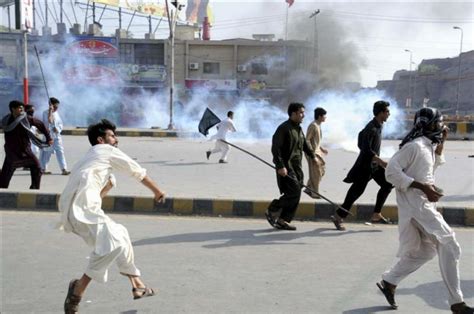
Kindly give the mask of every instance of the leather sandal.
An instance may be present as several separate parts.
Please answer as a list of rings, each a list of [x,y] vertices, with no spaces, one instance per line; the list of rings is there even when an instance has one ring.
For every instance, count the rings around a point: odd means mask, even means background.
[[[77,279],[73,279],[69,284],[68,291],[64,304],[64,310],[65,314],[73,314],[78,313],[79,305],[80,302],[82,297],[74,295],[74,290],[76,285],[78,281]]]
[[[155,295],[155,291],[151,288],[147,287],[143,288],[134,288],[132,289],[133,299],[135,300],[140,299],[146,297],[154,296]],[[134,293],[142,293],[138,295],[137,295]]]
[[[384,295],[387,301],[392,309],[396,309],[399,307],[398,306],[395,301],[395,293],[388,287],[390,286],[395,287],[395,286],[389,283],[384,280],[383,279],[380,283],[376,283],[377,286],[381,291]]]

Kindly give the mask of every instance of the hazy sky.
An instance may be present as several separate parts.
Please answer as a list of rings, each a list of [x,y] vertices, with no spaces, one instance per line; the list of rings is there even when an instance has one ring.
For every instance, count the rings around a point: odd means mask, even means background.
[[[334,50],[338,51],[337,58],[352,59],[357,68],[352,69],[353,74],[347,77],[347,81],[360,81],[363,86],[375,86],[377,80],[391,79],[396,70],[410,68],[410,53],[404,49],[412,50],[413,70],[423,59],[455,57],[459,54],[461,32],[452,28],[457,25],[463,29],[463,52],[473,50],[474,28],[474,5],[471,1],[322,1],[296,0],[288,10],[288,39],[312,39],[314,28],[314,20],[309,20],[309,15],[316,9],[322,10],[317,17],[317,28],[320,41],[320,53],[323,58],[334,56]],[[287,5],[285,0],[243,0],[239,1],[217,0],[210,0],[214,16],[214,24],[211,30],[211,36],[214,40],[240,37],[249,38],[256,33],[273,33],[278,38],[285,38]],[[105,13],[101,22],[104,26],[104,34],[111,35],[118,26],[117,17],[111,13]],[[131,28],[136,38],[143,38],[143,33],[148,30],[146,18],[135,18]],[[76,15],[80,24],[84,22],[85,6],[76,4]],[[166,22],[162,21],[157,32],[157,38],[167,38]],[[68,17],[74,22],[70,1],[64,1]],[[1,9],[0,24],[7,25],[8,21],[5,9]],[[54,22],[53,13],[49,13],[50,27]],[[57,9],[59,0],[49,0],[50,5],[55,4]],[[124,27],[128,25],[129,17],[125,16],[123,21]],[[37,23],[41,27],[41,20],[37,18]],[[153,21],[153,28],[157,26],[157,21]],[[102,12],[98,9],[97,16]]]
[[[399,69],[409,69],[411,54],[404,49],[412,50],[413,69],[424,59],[454,57],[459,54],[461,32],[452,28],[456,25],[463,29],[463,52],[473,50],[474,28],[474,2],[470,1],[319,1],[296,0],[288,10],[288,39],[311,38],[314,26],[309,17],[310,13],[320,8],[320,13],[317,17],[317,27],[320,40],[320,54],[331,54],[331,49],[346,49],[345,54],[348,58],[355,57],[360,65],[361,81],[364,86],[374,86],[377,80],[391,79],[394,72]],[[215,16],[215,24],[211,31],[214,39],[233,37],[249,37],[254,33],[273,33],[279,38],[285,38],[286,4],[285,0],[245,1],[232,2],[221,0],[212,0]],[[347,44],[335,46],[330,43],[334,38]]]

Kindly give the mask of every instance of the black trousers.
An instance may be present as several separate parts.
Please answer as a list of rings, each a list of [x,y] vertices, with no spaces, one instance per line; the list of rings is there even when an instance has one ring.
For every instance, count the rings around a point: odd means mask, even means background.
[[[348,191],[343,204],[340,206],[346,210],[350,210],[355,201],[363,194],[370,180],[373,179],[380,187],[380,188],[377,194],[376,202],[374,208],[374,213],[380,213],[385,202],[393,187],[391,184],[386,181],[385,176],[385,171],[383,167],[378,167],[372,174],[368,179],[356,180],[351,186]],[[338,209],[337,214],[342,218],[348,217],[348,213]]]
[[[277,212],[281,209],[280,218],[290,223],[293,219],[300,201],[301,193],[301,186],[295,180],[291,179],[287,176],[288,177],[280,177],[278,181],[280,190],[282,194],[279,199],[274,199],[270,204],[268,208],[269,212],[273,213]]]
[[[12,177],[16,169],[15,165],[9,160],[5,159],[1,170],[0,177],[0,188],[8,188]],[[37,163],[33,160],[32,162],[24,165],[24,167],[30,168],[31,182],[30,189],[40,189],[41,176],[42,176],[41,170]]]

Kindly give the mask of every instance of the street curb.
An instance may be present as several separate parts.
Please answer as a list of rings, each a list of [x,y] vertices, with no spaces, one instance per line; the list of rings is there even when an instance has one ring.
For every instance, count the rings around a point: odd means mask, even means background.
[[[151,197],[121,196],[106,196],[103,201],[103,210],[110,213],[125,213],[191,215],[238,217],[264,217],[264,213],[271,200],[234,200],[203,198],[169,198],[163,203],[158,203]],[[0,192],[0,209],[22,209],[40,211],[56,211],[60,194],[44,193]],[[309,220],[329,220],[334,211],[334,206],[319,200],[318,202],[300,202],[295,219]],[[454,225],[469,226],[474,226],[474,208],[458,207],[438,207],[447,223]],[[346,221],[369,221],[373,211],[373,205],[367,204],[356,204],[350,209],[354,216],[348,216]],[[383,208],[383,215],[394,221],[398,220],[397,206],[388,205]]]
[[[119,129],[115,132],[117,136],[126,137],[174,137],[185,136],[190,132],[171,131],[161,130],[155,130],[135,129],[133,130]],[[79,128],[74,129],[64,129],[61,133],[61,135],[84,136],[88,135],[87,134],[87,129]]]
[[[116,130],[116,136],[127,137],[157,137],[162,138],[169,137],[167,138],[188,137],[199,137],[199,132],[181,131],[177,130],[173,131],[167,130],[150,128],[152,129],[128,128],[120,128]],[[448,122],[446,123],[450,130],[449,140],[474,140],[474,122]],[[87,128],[81,127],[67,127],[62,130],[61,134],[71,136],[86,136]],[[0,127],[0,133],[3,133],[3,129]]]

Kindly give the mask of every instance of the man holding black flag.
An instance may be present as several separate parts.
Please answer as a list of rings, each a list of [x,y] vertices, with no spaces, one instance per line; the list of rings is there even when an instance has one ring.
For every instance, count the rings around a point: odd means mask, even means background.
[[[310,148],[306,141],[304,134],[300,125],[304,118],[304,105],[300,103],[290,103],[288,110],[289,119],[281,124],[274,133],[272,140],[272,149],[273,161],[277,170],[277,181],[281,195],[279,199],[274,199],[270,204],[265,214],[268,221],[274,228],[286,230],[296,230],[296,227],[290,224],[295,215],[300,200],[303,183],[302,156],[304,151],[310,158],[315,159],[314,153]],[[276,220],[275,214],[281,210],[280,216]]]

